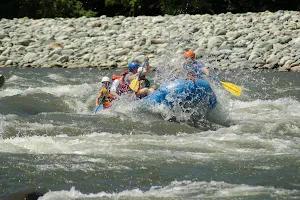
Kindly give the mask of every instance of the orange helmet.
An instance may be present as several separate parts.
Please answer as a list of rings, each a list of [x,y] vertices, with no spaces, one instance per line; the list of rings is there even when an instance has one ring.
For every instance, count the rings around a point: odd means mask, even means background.
[[[193,51],[189,50],[190,51],[186,51],[184,54],[184,57],[187,58],[195,58],[195,53]]]

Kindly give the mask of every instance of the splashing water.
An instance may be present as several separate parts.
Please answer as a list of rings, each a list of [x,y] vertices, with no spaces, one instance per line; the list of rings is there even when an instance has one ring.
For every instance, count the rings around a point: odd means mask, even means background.
[[[297,73],[279,73],[272,71],[230,71],[226,72],[215,70],[211,64],[210,71],[213,76],[223,81],[229,81],[242,87],[244,91],[240,97],[234,97],[217,84],[210,83],[218,98],[218,106],[205,117],[194,115],[185,106],[179,105],[173,110],[162,105],[149,108],[143,107],[139,101],[133,101],[129,96],[125,96],[112,107],[98,114],[92,114],[102,75],[111,75],[115,71],[102,71],[95,69],[1,69],[7,80],[0,91],[0,161],[2,165],[0,172],[3,183],[0,187],[0,199],[9,199],[9,195],[28,189],[47,192],[41,199],[163,199],[298,199],[300,195],[299,175],[300,111],[300,80]],[[164,69],[157,76],[152,72],[151,76],[159,84],[173,77],[181,77],[181,63],[170,59],[162,63],[162,68],[177,69],[169,75]],[[177,117],[172,121],[173,116]]]

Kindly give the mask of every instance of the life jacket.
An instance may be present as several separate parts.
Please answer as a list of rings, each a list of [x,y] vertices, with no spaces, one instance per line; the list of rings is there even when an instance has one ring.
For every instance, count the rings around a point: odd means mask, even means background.
[[[125,78],[127,74],[127,72],[125,71],[120,74],[122,75],[114,75],[112,76],[112,80],[116,80],[117,79],[119,80],[119,84],[118,93],[120,96],[123,92],[124,93],[131,91],[130,87],[129,86],[129,85],[126,80],[122,80],[124,79],[122,78],[126,79]]]
[[[203,65],[199,62],[195,60],[194,59],[191,63],[187,63],[184,65],[184,69],[186,73],[187,79],[189,79],[191,77],[201,77],[201,74],[199,74],[199,69],[200,71],[202,67],[203,69]]]
[[[123,93],[125,93],[131,91],[130,87],[129,86],[125,81],[125,83],[121,83],[120,81],[119,88],[119,92],[120,94],[119,95]]]
[[[121,75],[113,75],[112,78],[113,81],[117,79],[122,79],[124,77]]]
[[[110,101],[110,93],[109,89],[108,92],[106,88],[102,88],[100,92],[101,92],[101,94],[102,98],[105,94],[105,96],[102,102],[100,102],[104,105],[109,103]]]

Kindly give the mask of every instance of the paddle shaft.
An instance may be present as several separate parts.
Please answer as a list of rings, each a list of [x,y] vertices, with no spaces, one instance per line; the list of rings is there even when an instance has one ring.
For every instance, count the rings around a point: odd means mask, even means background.
[[[108,90],[109,90],[110,84],[106,89],[106,90],[103,95],[103,96],[99,102],[98,101],[99,106],[95,109],[94,113],[96,113],[101,106],[104,99]]]
[[[143,69],[139,72],[138,77],[139,80],[140,78],[140,77],[144,69],[146,64],[148,61],[149,60],[145,59],[141,67]]]
[[[232,94],[236,96],[240,96],[241,92],[242,92],[242,88],[241,88],[238,86],[228,82],[223,82],[209,75],[208,77],[214,81],[218,83],[223,86],[225,90],[226,90]],[[196,71],[201,73],[202,74],[207,75],[201,70],[200,70],[189,64],[188,66],[190,66],[192,68]]]
[[[189,66],[194,70],[201,73],[201,74],[205,75],[207,74],[200,69],[197,69],[197,68],[190,64],[186,64]],[[217,83],[221,84],[221,81],[209,75],[208,78],[212,79],[214,81],[219,82]]]

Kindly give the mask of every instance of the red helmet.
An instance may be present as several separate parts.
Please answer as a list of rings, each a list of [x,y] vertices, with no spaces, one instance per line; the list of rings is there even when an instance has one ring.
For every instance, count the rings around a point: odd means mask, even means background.
[[[193,51],[189,50],[190,51],[186,51],[184,54],[184,57],[187,58],[195,58],[195,53]]]

